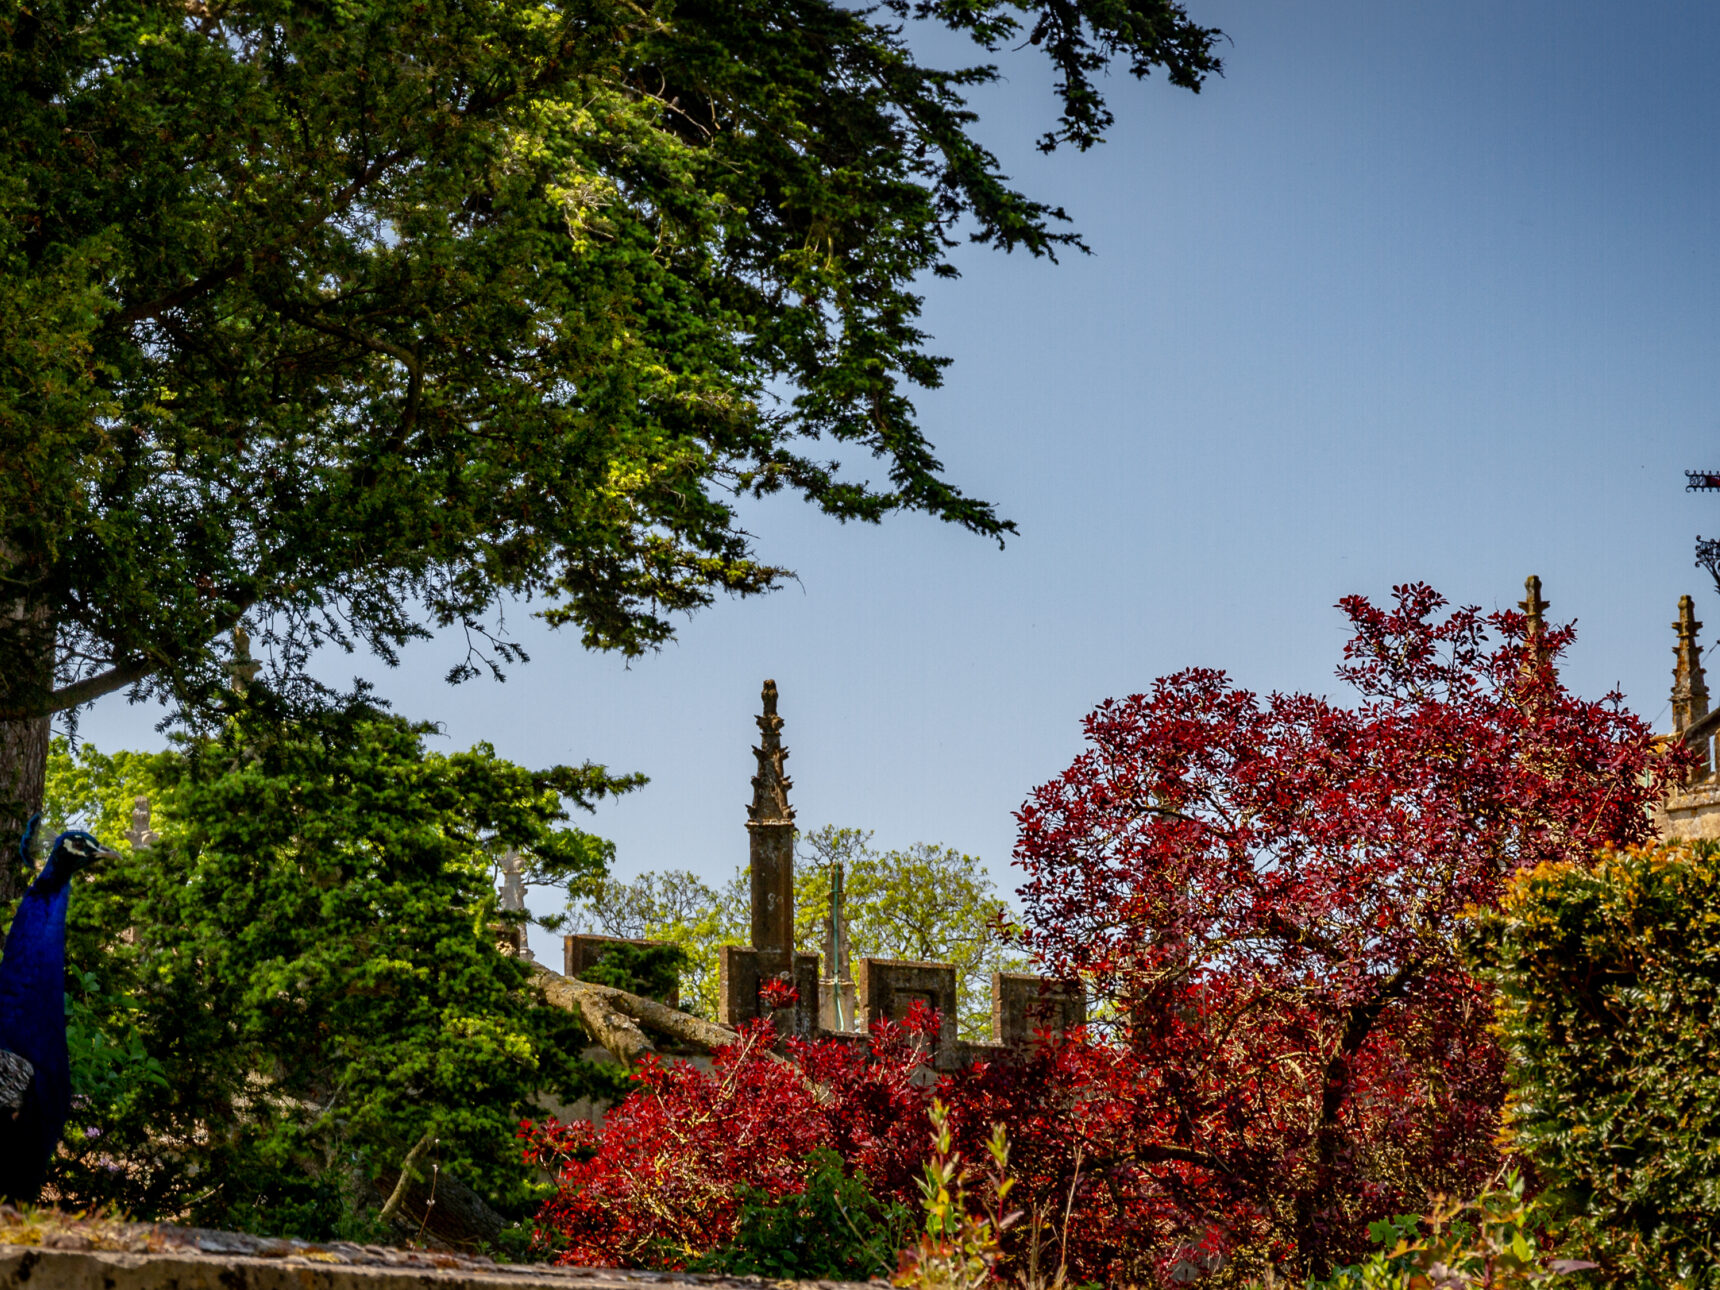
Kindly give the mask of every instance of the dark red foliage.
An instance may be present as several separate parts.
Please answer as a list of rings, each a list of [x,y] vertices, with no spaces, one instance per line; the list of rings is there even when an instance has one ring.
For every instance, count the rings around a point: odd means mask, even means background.
[[[763,981],[760,985],[759,994],[761,1001],[767,1008],[774,1009],[788,1008],[794,1006],[799,1000],[798,991],[788,982],[774,978]]]
[[[1254,696],[1213,671],[1184,671],[1086,718],[1090,749],[1022,809],[1017,861],[1026,871],[1024,939],[1053,976],[1082,978],[1098,998],[1097,1031],[940,1081],[960,1153],[977,1162],[994,1123],[1006,1125],[1022,1221],[1009,1228],[1004,1272],[1024,1268],[1037,1234],[1042,1274],[1065,1261],[1073,1283],[1183,1283],[1224,1262],[1315,1273],[1360,1251],[1369,1219],[1420,1208],[1430,1190],[1471,1193],[1493,1169],[1502,1072],[1485,995],[1464,971],[1454,944],[1465,908],[1490,905],[1513,869],[1644,839],[1651,807],[1684,754],[1660,749],[1616,698],[1586,703],[1563,691],[1553,667],[1573,633],[1551,628],[1526,641],[1522,615],[1452,611],[1426,587],[1408,586],[1388,611],[1355,597],[1342,604],[1356,628],[1339,675],[1361,693],[1352,709],[1309,695]],[[881,1194],[911,1203],[928,1142],[928,1090],[915,1072],[936,1019],[921,1013],[862,1042],[790,1042],[783,1062],[767,1022],[718,1055],[713,1073],[649,1062],[602,1132],[550,1122],[528,1130],[529,1151],[562,1182],[539,1222],[563,1241],[565,1262],[681,1265],[733,1236],[743,1186],[779,1197],[803,1187],[807,1153],[828,1146]]]
[[[917,1010],[904,1024],[880,1023],[868,1040],[788,1041],[789,1061],[775,1054],[776,1032],[769,1020],[744,1028],[738,1041],[716,1052],[712,1071],[645,1058],[635,1076],[637,1087],[608,1114],[601,1135],[587,1122],[565,1124],[552,1119],[523,1126],[527,1157],[555,1176],[559,1189],[538,1215],[539,1232],[558,1247],[558,1261],[575,1265],[679,1267],[734,1237],[744,1188],[776,1198],[803,1190],[809,1153],[820,1147],[835,1148],[851,1171],[864,1172],[880,1191],[907,1198],[927,1142],[929,1089],[914,1083],[925,1038],[937,1032],[937,1016]]]
[[[979,1074],[968,1119],[1002,1118],[1037,1179],[1022,1191],[1053,1197],[1083,1159],[1076,1204],[1082,1238],[1108,1266],[1219,1231],[1231,1246],[1250,1245],[1304,1271],[1361,1249],[1367,1220],[1420,1206],[1429,1188],[1469,1192],[1496,1163],[1491,1141],[1501,1094],[1500,1057],[1487,1031],[1488,1002],[1460,964],[1453,944],[1464,908],[1492,904],[1510,871],[1642,840],[1674,760],[1613,694],[1595,704],[1562,689],[1553,665],[1574,634],[1561,626],[1526,641],[1523,615],[1453,610],[1427,586],[1399,587],[1391,610],[1354,597],[1341,603],[1356,629],[1338,674],[1361,693],[1356,708],[1306,694],[1260,696],[1235,688],[1221,672],[1194,669],[1159,680],[1148,693],[1103,704],[1084,721],[1090,747],[1018,812],[1025,942],[1053,975],[1082,978],[1111,1010],[1118,1050],[1066,1047],[1039,1086],[997,1071]]]

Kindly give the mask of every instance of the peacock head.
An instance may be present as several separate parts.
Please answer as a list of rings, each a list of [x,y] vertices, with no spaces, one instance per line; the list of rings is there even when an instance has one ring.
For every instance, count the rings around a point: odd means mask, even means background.
[[[41,875],[54,883],[64,882],[77,872],[98,861],[120,859],[118,853],[100,843],[94,836],[82,830],[70,830],[60,834],[55,840]]]

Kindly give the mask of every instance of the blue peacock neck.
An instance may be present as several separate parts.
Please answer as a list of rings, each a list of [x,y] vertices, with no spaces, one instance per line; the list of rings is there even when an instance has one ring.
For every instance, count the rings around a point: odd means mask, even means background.
[[[0,1045],[28,1058],[44,1082],[60,1083],[69,1076],[64,1007],[43,1010],[39,1001],[46,998],[60,999],[65,969],[65,929],[70,890],[68,876],[51,859],[22,898],[6,938],[3,958],[0,962]]]

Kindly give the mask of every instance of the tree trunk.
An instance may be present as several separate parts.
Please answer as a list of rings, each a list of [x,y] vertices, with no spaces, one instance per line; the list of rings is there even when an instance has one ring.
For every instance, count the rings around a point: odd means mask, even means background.
[[[43,716],[19,721],[0,721],[0,901],[10,901],[21,895],[30,872],[19,854],[18,845],[28,818],[42,808],[50,734],[50,717]]]
[[[48,708],[54,688],[55,626],[45,607],[31,604],[28,598],[15,599],[0,620],[0,672],[0,702],[9,710],[38,710],[44,715],[0,722],[0,901],[10,901],[23,893],[31,867],[19,855],[18,845],[29,817],[42,809],[50,735]],[[8,553],[0,545],[0,560]]]

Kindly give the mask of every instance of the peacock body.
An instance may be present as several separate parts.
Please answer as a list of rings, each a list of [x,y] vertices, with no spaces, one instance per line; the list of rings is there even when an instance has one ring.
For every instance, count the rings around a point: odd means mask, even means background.
[[[45,864],[18,905],[0,959],[0,1199],[16,1204],[37,1200],[70,1110],[71,1091],[64,994],[66,921],[72,875],[92,862],[116,856],[87,832],[72,829],[57,836]],[[27,862],[36,820],[30,821],[23,845]]]

